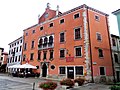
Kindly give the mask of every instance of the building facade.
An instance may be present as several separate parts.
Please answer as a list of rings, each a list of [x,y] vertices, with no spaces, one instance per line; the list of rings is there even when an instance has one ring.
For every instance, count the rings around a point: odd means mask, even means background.
[[[100,11],[90,7],[86,5],[82,5],[72,9],[63,13],[62,14],[59,10],[59,6],[58,5],[56,10],[51,10],[49,4],[47,4],[47,9],[46,7],[45,11],[41,17],[39,18],[38,23],[24,30],[24,34],[23,57],[23,62],[21,63],[25,63],[27,59],[28,61],[29,59],[29,63],[38,67],[37,72],[40,72],[41,77],[56,77],[54,76],[61,78],[73,78],[71,79],[81,76],[85,76],[88,80],[97,82],[98,81],[102,80],[102,78],[109,79],[107,78],[112,79],[113,74],[112,63],[110,42],[110,38],[108,24],[108,15]]]
[[[23,37],[21,37],[8,44],[9,46],[9,51],[8,58],[7,67],[12,66],[10,65],[21,64],[22,58],[22,49],[23,41]]]
[[[117,16],[118,27],[119,33],[119,37],[120,35],[120,9],[117,10],[113,12],[112,13]]]
[[[2,53],[4,52],[4,48],[0,48],[0,66],[2,66],[3,62],[3,54]]]
[[[111,34],[112,46],[112,53],[114,65],[114,71],[115,69],[114,73],[115,71],[116,81],[118,81],[119,83],[120,79],[120,37],[115,35]]]

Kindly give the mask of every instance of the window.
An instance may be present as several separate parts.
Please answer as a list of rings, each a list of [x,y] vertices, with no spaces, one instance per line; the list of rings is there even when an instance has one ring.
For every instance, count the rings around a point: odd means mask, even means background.
[[[18,61],[22,60],[21,59],[21,56],[19,54],[19,58]]]
[[[42,52],[38,51],[38,60],[42,59],[41,58],[41,53]]]
[[[33,60],[34,56],[34,53],[31,53],[30,56],[30,60]]]
[[[75,47],[75,56],[77,57],[81,57],[82,55],[82,50],[81,46],[77,46],[79,47]]]
[[[43,30],[43,26],[39,28],[41,29],[39,30]]]
[[[53,23],[51,23],[50,22],[49,27],[53,27]]]
[[[113,46],[117,46],[116,45],[115,39],[112,39],[112,42]]]
[[[16,43],[19,44],[19,41]]]
[[[75,68],[76,72],[76,75],[83,75],[83,66],[76,66]]]
[[[51,65],[51,69],[54,70],[55,68],[55,66],[53,65]]]
[[[34,47],[34,41],[32,41],[31,49],[35,48]]]
[[[81,37],[80,32],[80,28],[75,28],[75,40],[82,38]]]
[[[47,55],[47,51],[44,51],[43,54],[43,60],[45,60]]]
[[[61,33],[60,34],[60,42],[64,42],[64,32],[63,32]]]
[[[26,55],[23,56],[23,61],[25,61],[26,57]]]
[[[28,36],[28,33],[26,33],[26,36]]]
[[[64,19],[61,19],[60,22],[60,24],[64,23]]]
[[[16,46],[16,42],[14,45]]]
[[[35,31],[35,30],[33,30],[32,32],[34,35]]]
[[[65,51],[66,50],[62,49],[60,51],[60,58],[64,58],[65,56]]]
[[[27,43],[25,43],[24,46],[24,50],[28,49],[27,48]]]
[[[13,57],[13,63],[14,61],[14,55]]]
[[[102,49],[98,49],[99,57],[103,57],[103,50]]]
[[[20,40],[20,43],[22,43],[22,40]]]
[[[80,17],[79,13],[78,13],[74,15],[74,19],[79,18]]]
[[[49,39],[49,43],[52,44],[53,42],[53,36],[50,36]]]
[[[3,57],[1,57],[1,60],[3,60]]]
[[[23,50],[22,49],[22,46],[21,45],[19,51]]]
[[[53,59],[53,50],[50,50],[50,59]]]
[[[18,52],[18,48],[17,46],[16,52]]]
[[[95,15],[95,20],[99,21],[100,19],[98,15]]]
[[[15,58],[15,62],[17,62],[17,55]]]
[[[114,54],[114,58],[116,63],[118,63],[118,55],[116,54]]]
[[[65,67],[59,67],[59,74],[65,74],[66,71],[64,70],[66,70]]]
[[[102,40],[101,35],[100,33],[96,33],[97,40],[100,41]]]
[[[100,67],[100,75],[105,75],[105,68],[104,67]]]

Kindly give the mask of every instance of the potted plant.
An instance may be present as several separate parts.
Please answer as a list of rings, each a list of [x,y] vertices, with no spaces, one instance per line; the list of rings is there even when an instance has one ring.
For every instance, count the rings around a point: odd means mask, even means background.
[[[109,88],[112,90],[120,90],[120,86],[116,85],[114,85]]]
[[[76,78],[74,81],[76,84],[77,82],[79,87],[80,86],[84,84],[85,80],[86,79],[79,77],[80,78]]]
[[[74,85],[74,81],[70,79],[64,79],[60,81],[60,85],[69,86],[64,88],[67,88],[65,89],[72,88]]]
[[[39,84],[39,88],[42,88],[44,90],[55,90],[57,86],[57,83],[52,81],[46,81],[48,82],[43,82]]]

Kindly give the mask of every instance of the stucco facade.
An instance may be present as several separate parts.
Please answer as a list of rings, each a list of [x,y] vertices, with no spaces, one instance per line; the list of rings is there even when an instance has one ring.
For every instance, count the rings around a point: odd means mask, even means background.
[[[84,76],[90,81],[94,81],[96,82],[101,80],[101,77],[105,77],[105,79],[109,79],[108,78],[112,79],[113,77],[112,63],[110,41],[109,31],[108,24],[108,15],[100,11],[90,7],[86,5],[82,5],[77,7],[63,13],[59,12],[59,8],[56,9],[58,10],[51,10],[49,6],[47,6],[43,15],[39,18],[38,23],[24,30],[24,34],[23,40],[24,38],[23,55],[23,62],[21,63],[25,63],[27,59],[28,61],[29,59],[29,63],[38,67],[37,72],[40,72],[41,77],[50,77],[69,78],[73,78],[73,79],[80,76]]]
[[[114,68],[115,72],[114,70],[115,73],[116,82],[117,80],[119,83],[120,79],[120,37],[115,35],[111,34],[111,39],[112,45],[111,43],[112,47],[112,53],[114,65]]]
[[[117,10],[113,12],[112,12],[115,16],[116,14],[118,25],[119,35],[120,37],[120,9]]]
[[[21,37],[17,39],[8,44],[9,46],[9,52],[8,56],[7,67],[17,64],[21,64],[22,62],[22,51],[23,41],[23,37]],[[9,70],[8,69],[8,71],[9,71]]]

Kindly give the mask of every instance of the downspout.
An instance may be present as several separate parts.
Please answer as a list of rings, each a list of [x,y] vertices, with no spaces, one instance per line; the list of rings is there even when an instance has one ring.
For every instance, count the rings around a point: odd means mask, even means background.
[[[112,64],[113,74],[114,84],[116,82],[115,75],[114,64],[112,54],[111,44],[110,39],[110,35],[109,28],[108,24],[107,15],[105,16],[106,20],[107,28],[109,40],[110,49],[111,59]]]
[[[94,83],[93,72],[92,57],[92,54],[91,45],[90,32],[89,20],[88,7],[86,7],[87,9],[87,15],[88,27],[89,40],[90,50],[90,55],[91,67],[91,75],[92,81],[90,82]]]

